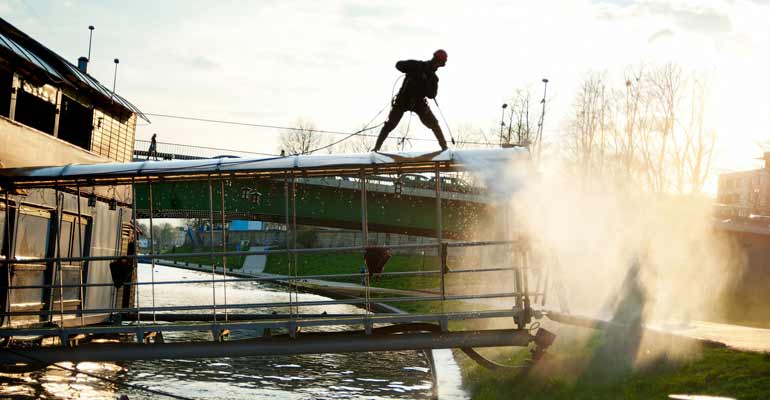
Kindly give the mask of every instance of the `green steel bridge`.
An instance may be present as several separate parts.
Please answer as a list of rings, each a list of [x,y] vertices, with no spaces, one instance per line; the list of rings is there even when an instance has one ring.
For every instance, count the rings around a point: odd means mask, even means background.
[[[209,218],[210,205],[218,219],[222,213],[222,197],[227,205],[224,211],[225,219],[249,219],[285,223],[286,205],[287,199],[296,202],[296,222],[301,225],[354,229],[361,228],[361,180],[359,176],[338,176],[317,178],[297,178],[292,183],[280,178],[271,180],[229,180],[212,185],[211,205],[209,199],[209,186],[206,181],[184,182],[161,182],[153,184],[153,211],[156,218]],[[388,176],[371,176],[366,179],[368,226],[369,231],[427,236],[436,236],[436,198],[435,183],[422,176],[396,174]],[[441,224],[443,236],[449,238],[466,238],[483,226],[497,213],[486,195],[477,189],[458,185],[458,180],[444,180],[439,187],[443,212]],[[150,155],[147,150],[150,142],[137,140],[134,153],[136,162],[148,159],[179,160],[193,160],[214,159],[232,160],[236,157],[265,156],[260,153],[158,142],[156,154]],[[150,214],[148,184],[135,183],[137,218],[147,218]],[[415,177],[423,180],[415,183]]]
[[[369,231],[428,236],[436,236],[437,219],[435,190],[402,186],[394,179],[379,177],[366,180],[366,191],[362,192],[360,178],[298,178],[293,183],[280,179],[266,180],[226,180],[211,185],[211,204],[209,186],[206,181],[152,183],[153,197],[153,216],[157,218],[209,218],[210,206],[218,221],[223,210],[227,219],[251,219],[285,223],[287,200],[295,204],[295,214],[291,215],[297,224],[360,230],[362,222],[361,197],[365,192],[367,207],[368,227]],[[442,236],[449,238],[465,238],[485,224],[494,213],[493,207],[482,194],[472,194],[441,190],[441,206],[444,211],[441,215]],[[147,218],[150,213],[148,184],[135,184],[137,218]]]

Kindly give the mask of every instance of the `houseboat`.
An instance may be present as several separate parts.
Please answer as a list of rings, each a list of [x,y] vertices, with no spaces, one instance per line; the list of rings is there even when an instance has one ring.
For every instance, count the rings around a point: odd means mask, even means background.
[[[111,260],[81,260],[85,257],[126,255],[132,251],[135,231],[132,225],[132,188],[128,185],[107,187],[60,187],[23,190],[0,186],[0,305],[3,309],[0,327],[68,326],[106,322],[115,314],[109,311],[132,306],[134,299],[130,285],[115,284],[117,276],[126,281],[136,276],[136,262],[124,263],[121,272]],[[147,119],[135,106],[103,85],[88,73],[88,59],[81,57],[75,65],[4,20],[0,18],[0,168],[124,162],[132,161],[137,118]],[[82,312],[85,310],[104,310],[104,312]]]

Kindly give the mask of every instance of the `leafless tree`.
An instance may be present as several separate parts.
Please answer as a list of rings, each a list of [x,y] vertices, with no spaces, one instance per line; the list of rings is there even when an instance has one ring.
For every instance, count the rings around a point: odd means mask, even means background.
[[[692,93],[690,103],[689,117],[682,122],[686,143],[683,167],[685,171],[684,175],[688,178],[689,190],[694,193],[701,192],[711,170],[716,140],[716,130],[705,127],[705,103],[708,96],[708,84],[704,77],[700,79],[694,79],[691,84]]]
[[[537,140],[538,111],[534,109],[531,99],[531,94],[529,89],[517,89],[514,95],[509,101],[508,126],[504,133],[503,143],[514,144],[524,146],[528,146]]]
[[[366,153],[371,151],[375,144],[377,138],[372,135],[377,133],[376,129],[373,134],[372,131],[361,132],[363,133],[356,135],[334,147],[335,147],[335,151],[343,153]],[[358,128],[363,129],[364,127]]]
[[[611,106],[608,95],[608,91],[604,74],[591,74],[585,80],[581,86],[575,98],[572,111],[567,128],[566,146],[568,157],[580,173],[588,175],[595,174],[604,174],[606,166],[605,162],[608,156],[607,152],[609,148],[607,116],[611,113]]]
[[[309,154],[321,146],[321,138],[313,123],[303,119],[299,119],[294,125],[294,129],[288,129],[281,132],[280,139],[281,150],[287,155],[300,154]]]
[[[692,71],[685,71],[674,63],[650,68],[642,66],[630,69],[624,76],[625,89],[612,89],[604,74],[591,74],[584,81],[575,97],[567,125],[566,146],[568,158],[579,172],[586,175],[611,177],[631,185],[641,185],[654,192],[696,193],[701,191],[711,170],[715,140],[715,131],[708,128],[704,120],[708,85],[702,74]]]
[[[514,95],[508,101],[508,113],[504,113],[504,117],[508,120],[502,122],[500,137],[501,144],[510,144],[528,147],[534,160],[539,161],[542,150],[543,138],[542,136],[544,120],[546,109],[546,97],[540,98],[540,101],[534,101],[530,89],[531,88],[515,89]],[[548,82],[544,78],[543,83]]]
[[[466,148],[483,147],[487,147],[486,144],[498,144],[490,142],[490,137],[496,137],[496,135],[488,135],[484,133],[483,129],[475,127],[469,124],[461,124],[454,128],[453,132],[456,142],[455,146],[459,149]]]

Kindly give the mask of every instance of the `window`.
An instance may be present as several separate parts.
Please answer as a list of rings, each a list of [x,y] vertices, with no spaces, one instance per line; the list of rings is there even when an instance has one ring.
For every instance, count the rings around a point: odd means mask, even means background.
[[[63,215],[61,223],[59,245],[59,250],[62,258],[80,257],[83,253],[83,245],[85,240],[87,227],[87,219],[81,218],[80,228],[77,224],[77,216],[68,214]],[[64,261],[63,264],[80,265],[82,261]]]
[[[9,117],[10,109],[11,94],[13,81],[13,74],[8,71],[0,69],[0,115],[5,117]]]
[[[24,82],[21,89],[17,91],[17,99],[15,115],[15,120],[21,123],[46,133],[53,134],[54,130],[56,106],[56,89],[48,85],[40,86],[33,85],[28,82]]]
[[[21,259],[27,258],[44,258],[48,254],[50,211],[26,206],[15,209],[13,227],[15,236],[13,242],[14,248],[12,254]],[[45,289],[35,288],[13,289],[9,291],[9,305],[12,311],[34,311],[42,309]],[[41,264],[18,264],[13,266],[11,285],[37,286],[45,284],[45,265]],[[37,322],[40,317],[35,315],[13,317],[13,323]]]
[[[48,238],[50,214],[44,211],[32,210],[22,208],[21,214],[19,214],[18,220],[16,225],[15,252],[16,257],[23,258],[45,258],[48,247]]]
[[[63,140],[73,144],[86,150],[90,150],[93,126],[93,108],[88,107],[65,95],[62,99],[59,128],[58,129],[58,137]]]
[[[83,252],[83,245],[87,227],[85,218],[81,218],[80,228],[78,228],[77,220],[77,216],[65,213],[61,219],[58,254],[54,254],[63,258],[79,257]],[[80,284],[81,276],[82,261],[61,261],[62,273],[61,280],[64,285],[76,285]],[[63,289],[64,298],[65,302],[71,302],[64,308],[70,308],[75,306],[74,302],[80,301],[80,291],[78,287],[68,287]],[[58,289],[54,289],[53,294],[54,303],[57,303],[61,297],[61,293]],[[59,284],[59,277],[55,276],[54,286]]]

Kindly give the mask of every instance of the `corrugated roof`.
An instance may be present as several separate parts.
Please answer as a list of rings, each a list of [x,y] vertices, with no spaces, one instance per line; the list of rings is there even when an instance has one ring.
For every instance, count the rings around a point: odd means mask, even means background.
[[[120,95],[114,93],[88,74],[81,71],[74,65],[42,44],[36,41],[0,17],[0,46],[4,47],[46,74],[52,82],[57,84],[66,83],[79,88],[85,87],[91,90],[95,95],[100,96],[105,100],[114,102],[123,108],[135,114],[149,123],[151,121],[135,106]],[[20,39],[27,43],[20,43]]]
[[[76,77],[80,81],[91,87],[95,91],[99,93],[103,96],[121,104],[122,106],[135,113],[140,117],[149,122],[149,119],[135,106],[121,96],[113,92],[105,87],[89,75],[81,71],[73,65],[65,61],[65,66],[70,74]]]
[[[0,33],[0,45],[8,49],[37,67],[46,73],[52,76],[53,80],[64,81],[64,78],[51,66],[48,63],[41,59],[32,52],[28,50],[23,46],[1,32]]]

